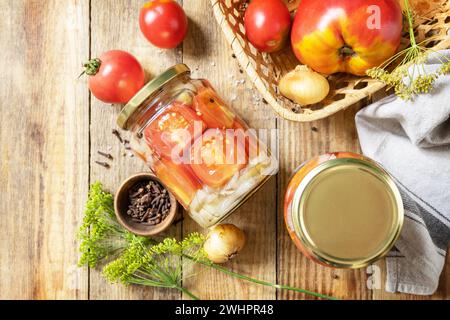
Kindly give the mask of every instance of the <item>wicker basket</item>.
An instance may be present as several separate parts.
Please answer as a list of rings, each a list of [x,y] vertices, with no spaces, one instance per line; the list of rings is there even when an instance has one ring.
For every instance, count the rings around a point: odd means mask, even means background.
[[[305,122],[312,121],[324,118],[344,109],[384,88],[384,84],[368,77],[359,77],[346,74],[340,74],[329,76],[331,90],[329,95],[324,101],[317,105],[301,106],[283,97],[278,91],[278,82],[282,76],[296,67],[299,63],[289,46],[281,52],[270,54],[264,54],[257,51],[246,39],[244,26],[243,17],[248,0],[211,0],[214,13],[217,20],[231,46],[240,64],[246,71],[250,79],[265,99],[281,117],[294,121]],[[419,41],[436,35],[436,38],[430,45],[436,50],[450,48],[450,37],[446,34],[450,28],[450,0],[410,0],[416,14],[421,18],[416,18],[416,36]],[[290,10],[294,12],[301,0],[285,0]],[[409,37],[405,36],[402,46],[407,47]]]

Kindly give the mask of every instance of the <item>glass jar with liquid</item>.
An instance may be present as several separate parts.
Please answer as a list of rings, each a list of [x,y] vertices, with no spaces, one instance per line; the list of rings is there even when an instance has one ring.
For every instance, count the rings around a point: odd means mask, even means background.
[[[124,108],[118,118],[118,125],[123,129],[132,132],[131,146],[135,154],[141,158],[161,181],[174,195],[195,221],[206,228],[221,222],[242,204],[278,170],[278,163],[266,146],[247,125],[223,100],[206,79],[193,79],[187,66],[183,64],[178,64],[151,80]]]
[[[326,154],[315,158],[305,163],[296,170],[289,184],[285,195],[284,210],[285,223],[292,240],[301,252],[309,258],[323,265],[340,268],[357,268],[364,267],[383,257],[392,247],[400,234],[403,222],[403,205],[400,193],[391,176],[377,163],[361,155],[350,153],[342,152]]]

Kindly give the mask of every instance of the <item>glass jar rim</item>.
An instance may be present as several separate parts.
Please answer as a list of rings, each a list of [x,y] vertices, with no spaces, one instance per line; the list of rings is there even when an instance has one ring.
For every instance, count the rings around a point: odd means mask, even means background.
[[[363,159],[343,158],[338,159],[332,159],[323,163],[308,173],[298,187],[294,195],[291,210],[295,233],[310,254],[323,263],[330,266],[340,268],[349,268],[354,269],[364,267],[383,257],[392,248],[399,236],[403,225],[404,215],[403,202],[399,191],[392,178],[388,172],[377,163],[368,158]],[[325,253],[312,242],[308,235],[303,222],[305,200],[307,196],[307,190],[314,178],[326,170],[341,165],[351,165],[363,168],[376,176],[385,183],[389,190],[388,190],[395,200],[395,211],[393,223],[389,237],[385,239],[384,245],[367,257],[359,259],[349,260],[331,256]]]
[[[141,105],[147,101],[149,97],[166,85],[167,83],[181,75],[185,75],[190,74],[190,70],[188,66],[184,64],[177,64],[157,76],[145,85],[124,107],[121,111],[117,119],[117,123],[119,127],[125,130],[129,129],[129,120],[133,114],[133,113],[137,111]]]

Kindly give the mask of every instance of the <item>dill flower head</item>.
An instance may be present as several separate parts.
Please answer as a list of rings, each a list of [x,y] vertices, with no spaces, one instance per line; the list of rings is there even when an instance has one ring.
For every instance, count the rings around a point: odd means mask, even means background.
[[[129,284],[135,272],[141,268],[151,268],[151,256],[147,252],[147,247],[150,241],[147,239],[133,235],[129,240],[129,245],[119,258],[113,261],[103,268],[103,274],[108,281],[113,282],[120,282],[124,284]]]
[[[101,183],[97,182],[91,186],[89,193],[84,213],[83,222],[79,229],[77,236],[81,241],[79,249],[81,256],[78,262],[79,266],[87,265],[93,268],[99,264],[119,253],[128,246],[128,241],[132,234],[122,228],[117,221],[114,214],[113,197],[110,193],[104,191]]]
[[[440,53],[426,47],[426,44],[433,40],[432,38],[427,39],[421,43],[417,43],[415,38],[413,25],[414,18],[413,13],[410,8],[408,0],[405,0],[405,16],[406,26],[409,32],[411,42],[411,46],[404,50],[396,54],[378,67],[368,70],[367,75],[386,84],[389,89],[394,88],[395,94],[399,97],[405,100],[411,100],[415,95],[432,92],[435,83],[439,76],[445,75],[450,73],[450,60]],[[435,53],[442,65],[437,72],[431,73],[426,71],[425,65],[431,53]],[[392,69],[395,64],[397,66]],[[400,60],[400,63],[396,63]]]
[[[426,74],[424,75],[420,75],[415,78],[412,84],[413,91],[415,94],[428,93],[433,89],[433,86],[438,76],[437,74]]]
[[[122,253],[120,257],[110,263],[103,268],[103,274],[108,281],[113,282],[119,282],[126,285],[132,284],[181,289],[181,283],[183,275],[182,269],[181,258],[184,254],[190,252],[195,258],[199,257],[202,251],[201,247],[204,241],[204,236],[197,233],[189,234],[183,241],[178,241],[173,238],[167,238],[159,242],[137,236],[133,236],[130,240],[128,248]]]
[[[450,74],[450,61],[449,61],[445,63],[444,63],[440,69],[439,72],[441,75],[445,75]]]

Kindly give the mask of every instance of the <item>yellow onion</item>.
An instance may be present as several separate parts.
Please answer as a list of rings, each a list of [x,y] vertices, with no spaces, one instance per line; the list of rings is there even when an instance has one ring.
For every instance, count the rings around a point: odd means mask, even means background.
[[[280,79],[279,87],[282,94],[287,98],[301,105],[308,105],[321,102],[328,94],[330,90],[329,82],[324,76],[312,70],[307,65],[298,65],[296,69],[288,73]]]
[[[218,264],[227,262],[240,252],[243,248],[245,244],[246,240],[244,232],[235,226],[231,224],[224,224],[213,227],[208,234],[205,242],[203,247],[206,254],[209,259],[213,262]]]

